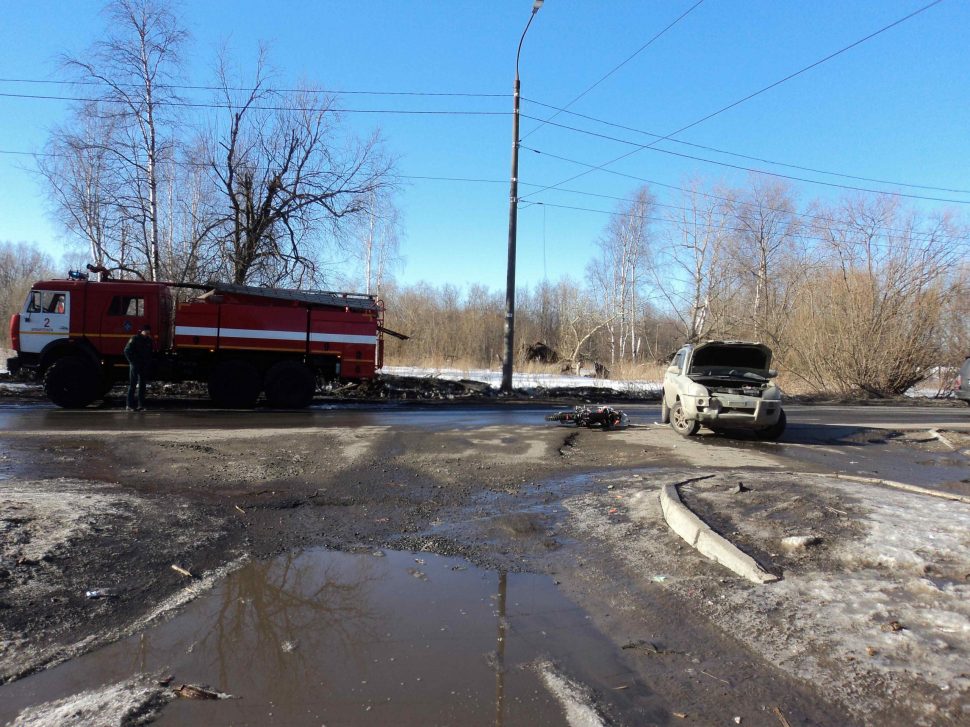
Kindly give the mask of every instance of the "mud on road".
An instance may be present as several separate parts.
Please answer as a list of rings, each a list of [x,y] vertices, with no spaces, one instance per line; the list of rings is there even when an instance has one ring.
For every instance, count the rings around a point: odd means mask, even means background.
[[[838,631],[815,640],[810,628],[773,630],[770,622],[812,592],[812,583],[777,601],[699,557],[667,530],[651,500],[660,484],[708,472],[717,473],[722,491],[740,478],[756,489],[741,509],[720,507],[714,483],[684,495],[721,533],[743,533],[741,547],[790,574],[823,572],[832,575],[825,587],[837,589],[841,554],[868,532],[859,519],[817,521],[824,548],[772,558],[773,546],[785,527],[750,529],[744,525],[752,510],[774,510],[767,522],[799,520],[828,508],[848,514],[843,492],[789,480],[788,488],[770,474],[792,469],[771,446],[709,438],[685,441],[665,428],[641,426],[617,433],[537,425],[429,429],[406,425],[259,428],[248,426],[129,431],[92,427],[65,432],[7,432],[0,436],[0,530],[0,684],[112,643],[156,623],[245,563],[318,547],[363,554],[398,550],[456,556],[490,571],[546,573],[612,644],[624,676],[595,686],[589,700],[616,723],[727,723],[738,715],[745,724],[781,724],[775,710],[793,724],[865,724],[877,713],[881,724],[958,724],[967,679],[934,671],[934,681],[914,679],[880,646],[886,669],[854,663],[855,679],[834,678],[847,664],[827,657]],[[956,537],[936,588],[962,594],[960,562],[967,544]],[[903,686],[913,692],[904,704],[894,697]],[[965,645],[957,639],[946,647],[957,657]],[[782,638],[751,638],[759,630]],[[936,698],[941,683],[950,693]]]

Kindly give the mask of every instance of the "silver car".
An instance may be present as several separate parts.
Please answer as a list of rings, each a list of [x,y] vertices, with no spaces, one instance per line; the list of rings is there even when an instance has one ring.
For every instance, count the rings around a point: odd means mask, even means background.
[[[777,375],[770,367],[772,355],[770,348],[760,343],[736,341],[708,341],[703,343],[686,345],[677,352],[664,376],[661,419],[665,423],[670,423],[673,429],[684,436],[694,435],[702,424],[712,430],[744,429],[753,430],[761,439],[777,439],[785,431],[786,417],[781,404],[781,390],[770,380]]]

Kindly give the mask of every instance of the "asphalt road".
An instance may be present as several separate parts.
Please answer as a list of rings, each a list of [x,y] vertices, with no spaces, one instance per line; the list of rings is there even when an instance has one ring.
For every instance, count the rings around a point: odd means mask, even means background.
[[[203,407],[187,409],[184,401],[156,403],[148,412],[128,413],[119,409],[64,410],[45,403],[0,404],[0,431],[67,431],[77,428],[107,430],[147,430],[206,427],[259,428],[287,428],[377,426],[401,426],[439,429],[510,425],[549,426],[543,416],[564,407],[525,403],[468,405],[464,404],[398,402],[386,404],[321,404],[304,411],[286,412],[260,410],[252,411],[228,411]],[[781,441],[828,440],[840,434],[835,428],[844,427],[904,430],[951,429],[970,431],[970,407],[789,405],[784,408],[788,414],[789,430]],[[632,425],[648,425],[659,421],[659,405],[616,405],[629,414]]]
[[[943,428],[970,430],[970,407],[867,406],[792,405],[784,407],[790,422],[808,425],[837,425],[908,430],[934,428]]]
[[[445,402],[412,402],[319,404],[305,411],[236,411],[215,409],[183,400],[153,401],[150,411],[135,413],[116,408],[65,410],[46,403],[31,402],[0,404],[0,432],[21,432],[40,435],[45,432],[100,432],[221,429],[302,430],[325,428],[386,427],[440,431],[490,427],[557,426],[544,420],[545,415],[567,407],[521,402],[472,404]],[[714,447],[761,449],[789,461],[793,469],[808,469],[883,478],[964,493],[967,460],[929,451],[917,453],[909,446],[901,446],[902,432],[925,432],[925,441],[932,441],[931,429],[970,431],[970,407],[789,405],[787,432],[776,442],[761,442],[748,433],[713,435],[703,428],[696,441]],[[617,405],[628,413],[632,426],[658,426],[660,414],[659,405]],[[893,432],[885,435],[867,429]]]

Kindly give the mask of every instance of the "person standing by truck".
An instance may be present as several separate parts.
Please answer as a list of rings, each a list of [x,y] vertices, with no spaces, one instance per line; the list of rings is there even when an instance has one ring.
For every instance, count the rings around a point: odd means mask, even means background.
[[[129,363],[129,383],[126,402],[126,410],[144,411],[145,405],[145,394],[146,384],[153,358],[154,349],[149,324],[144,324],[137,335],[131,336],[124,349],[124,355]]]

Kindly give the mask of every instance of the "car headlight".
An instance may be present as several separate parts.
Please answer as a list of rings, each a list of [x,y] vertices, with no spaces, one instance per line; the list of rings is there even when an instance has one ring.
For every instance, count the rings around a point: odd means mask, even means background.
[[[762,395],[762,400],[775,401],[780,401],[782,397],[781,390],[777,387],[773,385],[769,385],[764,391]]]
[[[708,394],[708,390],[702,385],[696,383],[691,383],[687,388],[686,395],[694,397],[706,397]]]

